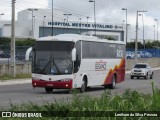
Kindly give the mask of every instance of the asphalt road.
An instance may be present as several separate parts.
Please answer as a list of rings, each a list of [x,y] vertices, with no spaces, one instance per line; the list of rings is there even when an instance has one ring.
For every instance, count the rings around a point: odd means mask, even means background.
[[[33,89],[31,83],[27,84],[11,85],[8,85],[0,86],[0,108],[5,108],[10,106],[10,104],[18,105],[19,104],[26,103],[30,102],[38,104],[42,104],[48,102],[60,101],[65,102],[70,101],[72,98],[72,94],[68,93],[68,91],[66,90],[54,90],[52,94],[46,94],[44,88],[37,88]],[[154,81],[155,86],[158,88],[160,88],[160,70],[156,70],[154,73],[154,78],[152,79],[148,79],[146,80],[142,78],[138,79],[133,79],[131,80],[129,75],[126,75],[126,78],[124,82],[123,83],[117,84],[117,86],[115,89],[111,90],[112,95],[117,94],[122,94],[126,89],[139,90],[140,92],[147,93],[152,93],[152,89],[151,82]],[[93,96],[101,96],[105,89],[103,88],[105,87],[98,86],[100,87],[95,87],[91,88],[85,93],[82,94],[87,94]]]

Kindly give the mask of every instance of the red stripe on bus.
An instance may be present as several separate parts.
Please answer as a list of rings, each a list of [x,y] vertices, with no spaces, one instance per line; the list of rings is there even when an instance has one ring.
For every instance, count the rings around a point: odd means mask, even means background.
[[[108,73],[104,81],[104,85],[111,84],[112,78],[115,72],[117,76],[117,80],[116,83],[120,83],[120,82],[124,81],[125,77],[125,59],[122,59],[120,63],[120,64],[115,66],[114,69],[111,68]]]

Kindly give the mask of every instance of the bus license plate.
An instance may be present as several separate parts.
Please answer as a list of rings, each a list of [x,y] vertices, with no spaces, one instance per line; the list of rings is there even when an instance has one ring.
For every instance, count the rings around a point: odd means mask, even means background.
[[[47,86],[53,86],[53,84],[47,84]]]

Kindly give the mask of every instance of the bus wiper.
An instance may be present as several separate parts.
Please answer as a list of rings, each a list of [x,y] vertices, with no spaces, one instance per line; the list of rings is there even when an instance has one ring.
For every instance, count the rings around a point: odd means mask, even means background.
[[[53,64],[56,68],[58,73],[60,74],[60,72],[56,64],[55,63],[53,55],[53,51],[50,56],[49,60],[42,70],[41,69],[41,73],[45,73],[44,72],[49,66],[50,65],[51,66],[52,61],[53,63]],[[46,74],[47,74],[47,73],[46,72]]]
[[[47,69],[50,63],[51,63],[51,59],[49,59],[49,60],[41,71],[42,72],[39,72],[43,74],[46,69],[46,67]],[[46,72],[45,74],[47,74]]]
[[[53,64],[56,68],[59,74],[60,74],[60,72],[56,64],[55,63],[53,55],[52,56]]]

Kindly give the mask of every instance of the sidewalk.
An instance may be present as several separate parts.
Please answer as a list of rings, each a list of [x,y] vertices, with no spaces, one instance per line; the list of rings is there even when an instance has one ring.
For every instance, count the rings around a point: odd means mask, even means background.
[[[6,80],[0,80],[0,86],[7,85],[21,84],[29,83],[33,82],[31,80],[31,78],[26,78],[28,79],[24,78],[26,79],[20,79]],[[154,70],[160,70],[160,68],[154,68]],[[126,71],[126,74],[128,74],[132,71]]]

